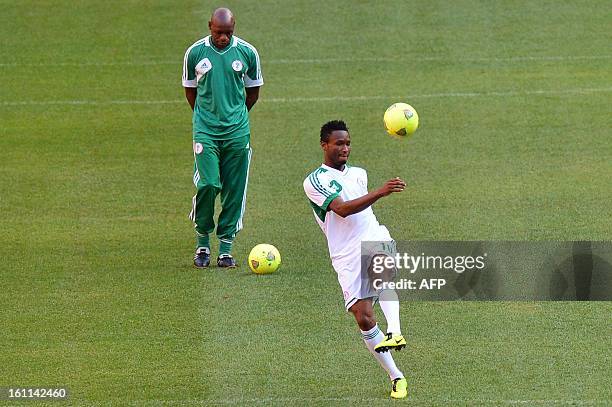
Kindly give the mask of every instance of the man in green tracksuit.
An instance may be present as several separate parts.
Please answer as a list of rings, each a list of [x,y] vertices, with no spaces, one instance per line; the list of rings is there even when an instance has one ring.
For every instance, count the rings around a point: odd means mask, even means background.
[[[214,11],[209,22],[210,35],[197,41],[187,49],[184,59],[182,82],[188,102],[193,110],[193,147],[195,160],[193,181],[198,191],[193,198],[190,219],[194,222],[197,240],[194,265],[199,268],[209,267],[210,259],[210,234],[215,229],[214,210],[216,196],[221,192],[221,206],[216,233],[221,244],[216,264],[220,267],[236,267],[236,263],[231,254],[232,243],[236,235],[242,228],[242,221],[245,209],[248,174],[251,157],[249,116],[248,112],[257,101],[260,87],[263,83],[259,56],[255,47],[233,34],[235,22],[232,12],[226,8],[219,8]]]

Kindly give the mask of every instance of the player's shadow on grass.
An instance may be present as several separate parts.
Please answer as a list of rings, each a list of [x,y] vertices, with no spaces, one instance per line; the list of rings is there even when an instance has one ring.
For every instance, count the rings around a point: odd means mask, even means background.
[[[548,263],[539,273],[540,277],[538,299],[562,301],[612,301],[612,266],[609,260],[597,254],[598,248],[610,249],[609,244],[601,245],[597,242],[574,242],[569,257],[566,252],[549,259]]]
[[[455,278],[453,285],[458,297],[457,299],[483,301],[500,299],[500,280],[497,265],[489,259],[484,270],[472,269],[467,269]],[[481,256],[486,252],[482,242],[477,242],[471,251],[470,255],[474,258]]]

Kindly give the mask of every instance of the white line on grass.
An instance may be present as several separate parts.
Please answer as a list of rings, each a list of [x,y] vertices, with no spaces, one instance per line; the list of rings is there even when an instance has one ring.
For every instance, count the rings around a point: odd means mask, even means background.
[[[410,100],[422,98],[485,97],[537,96],[561,96],[612,92],[612,87],[605,88],[581,88],[575,89],[553,90],[511,91],[477,92],[449,92],[425,94],[416,94],[399,96],[395,95],[349,96],[307,97],[272,98],[262,98],[261,103],[284,103],[341,102],[358,101],[381,100]],[[107,101],[85,100],[71,100],[39,101],[35,100],[27,101],[6,101],[0,102],[0,106],[25,106],[48,105],[150,105],[182,104],[187,102],[182,99],[174,100],[111,100]]]
[[[533,61],[559,61],[582,60],[588,60],[611,59],[612,55],[577,55],[575,56],[525,56],[503,57],[474,57],[456,58],[445,56],[416,56],[408,58],[407,60],[417,62],[437,61],[460,62],[510,62]],[[399,62],[398,58],[380,57],[370,57],[368,58],[335,58],[295,59],[280,59],[268,61],[268,63],[277,64],[310,64],[333,63],[372,62]]]
[[[397,96],[382,95],[380,96],[342,96],[320,97],[273,98],[263,99],[267,102],[276,103],[322,102],[351,101],[384,100],[401,100],[425,98],[462,97],[497,97],[541,95],[545,96],[552,95],[568,95],[585,94],[605,92],[612,92],[612,87],[607,88],[584,88],[576,89],[554,90],[513,91],[477,92],[451,92]]]
[[[455,58],[448,56],[415,56],[410,58],[410,61],[418,62],[439,61],[445,61],[458,63],[465,62],[514,62],[537,61],[568,61],[612,59],[612,55],[593,55],[539,56],[534,56],[483,57],[471,57]],[[182,57],[175,60],[147,60],[139,61],[135,60],[123,61],[73,61],[55,62],[51,61],[47,62],[0,62],[0,67],[56,66],[74,66],[78,67],[99,66],[138,66],[161,65],[182,65]],[[264,61],[264,64],[314,64],[337,63],[384,62],[397,62],[398,58],[382,57],[358,57],[336,58],[330,58],[292,59],[273,59]]]
[[[171,404],[186,405],[225,405],[230,404],[234,405],[255,404],[276,404],[299,403],[328,402],[370,403],[375,402],[387,401],[387,399],[375,398],[341,397],[323,397],[301,398],[296,397],[294,398],[254,398],[217,400],[203,399],[167,400],[139,400],[131,403],[136,405],[143,404],[151,405],[157,403],[165,405]],[[409,398],[406,400],[413,404],[442,405],[537,405],[545,406],[548,405],[568,405],[589,406],[608,405],[612,400],[544,400],[546,399],[518,400],[472,399],[419,399]]]

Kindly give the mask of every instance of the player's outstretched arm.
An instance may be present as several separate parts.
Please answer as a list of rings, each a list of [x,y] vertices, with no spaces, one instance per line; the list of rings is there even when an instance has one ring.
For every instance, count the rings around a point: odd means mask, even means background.
[[[343,201],[341,197],[335,198],[329,205],[329,209],[331,210],[343,218],[350,215],[361,212],[373,204],[379,199],[396,192],[401,192],[406,188],[406,183],[399,178],[394,178],[384,183],[383,186],[361,197],[348,201]]]

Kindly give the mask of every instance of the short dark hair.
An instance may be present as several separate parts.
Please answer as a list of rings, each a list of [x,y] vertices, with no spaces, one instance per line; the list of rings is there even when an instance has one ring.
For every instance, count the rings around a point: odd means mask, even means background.
[[[322,126],[320,132],[320,142],[328,142],[330,134],[334,131],[341,130],[339,131],[344,131],[348,132],[349,130],[344,121],[340,120],[333,120],[329,121]]]

